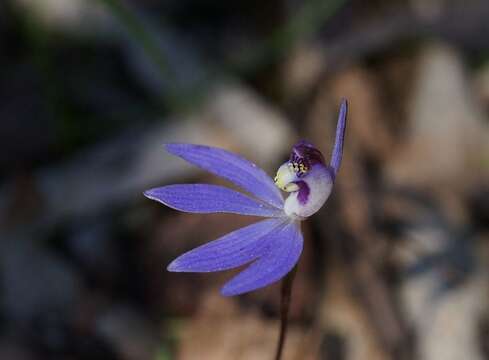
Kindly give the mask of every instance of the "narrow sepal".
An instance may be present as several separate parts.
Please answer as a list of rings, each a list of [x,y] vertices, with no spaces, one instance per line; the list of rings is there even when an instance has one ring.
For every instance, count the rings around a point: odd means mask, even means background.
[[[205,184],[178,184],[160,187],[149,190],[143,193],[146,197],[164,204],[169,207],[180,211],[194,213],[232,213],[268,217],[279,217],[284,215],[282,211],[269,205],[262,203],[236,191],[221,186]]]
[[[232,296],[244,293],[266,286],[279,280],[287,274],[295,265],[299,258],[303,248],[303,238],[297,223],[288,223],[280,229],[269,235],[274,238],[269,239],[269,251],[261,256],[254,262],[224,285],[220,292],[225,296]]]
[[[201,145],[178,143],[173,143],[164,145],[168,152],[181,158],[197,166],[218,176],[228,180],[262,200],[278,208],[282,208],[284,200],[280,192],[274,184],[273,180],[260,168],[255,164],[240,156],[228,151],[219,148]]]
[[[180,256],[170,263],[167,269],[174,272],[209,272],[225,270],[241,266],[255,259],[268,251],[270,243],[274,238],[269,236],[284,220],[280,219],[267,219],[239,229],[210,242],[196,248]]]
[[[347,99],[343,99],[340,106],[336,131],[335,142],[331,158],[330,165],[333,168],[335,177],[338,172],[341,164],[342,159],[344,139],[347,119],[348,107]]]

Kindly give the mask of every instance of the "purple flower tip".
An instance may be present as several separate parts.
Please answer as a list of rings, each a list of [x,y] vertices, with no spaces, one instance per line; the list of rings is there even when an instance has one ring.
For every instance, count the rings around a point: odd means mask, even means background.
[[[348,103],[346,99],[342,99],[339,112],[336,133],[334,146],[331,159],[330,164],[334,171],[334,175],[336,176],[339,170],[341,163],[343,151],[343,146],[346,127],[347,116],[348,110]]]
[[[167,271],[174,272],[182,272],[184,271],[180,269],[178,262],[174,260],[167,266]]]

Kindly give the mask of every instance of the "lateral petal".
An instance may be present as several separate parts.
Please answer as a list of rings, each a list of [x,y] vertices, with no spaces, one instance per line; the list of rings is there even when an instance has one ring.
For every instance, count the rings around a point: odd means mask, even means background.
[[[172,143],[165,145],[166,150],[170,153],[179,157],[203,169],[228,180],[262,200],[272,205],[281,209],[284,201],[281,193],[267,173],[255,164],[240,156],[231,152],[219,148],[202,145],[187,144],[181,143]]]
[[[146,197],[164,204],[169,207],[180,211],[194,213],[214,213],[218,212],[267,217],[279,217],[284,216],[283,211],[269,205],[262,203],[236,191],[221,186],[205,184],[177,184],[160,187],[149,190],[143,193]]]
[[[341,103],[338,118],[334,146],[330,162],[330,166],[334,169],[334,175],[336,176],[339,170],[341,164],[343,151],[343,146],[346,126],[348,109],[348,104],[346,99],[343,99]]]
[[[272,239],[269,234],[279,227],[284,221],[283,219],[267,219],[236,230],[215,240],[198,247],[180,256],[170,263],[167,270],[177,272],[209,272],[225,270],[240,266],[252,261],[268,251],[268,245]]]
[[[284,227],[273,233],[274,239],[270,239],[270,247],[267,253],[263,255],[244,270],[233,278],[222,287],[221,292],[224,296],[232,296],[241,294],[263,287],[279,280],[287,274],[295,265],[299,258],[303,248],[303,237],[297,224],[293,223],[287,223]]]

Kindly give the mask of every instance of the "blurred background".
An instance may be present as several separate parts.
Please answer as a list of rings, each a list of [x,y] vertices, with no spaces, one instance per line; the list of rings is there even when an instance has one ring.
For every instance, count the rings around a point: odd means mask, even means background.
[[[351,106],[342,168],[327,206],[303,225],[306,243],[294,286],[290,329],[283,359],[312,360],[417,359],[470,360],[489,359],[489,4],[484,0],[278,0],[260,1],[132,0],[1,0],[0,11],[0,360],[64,359],[153,360],[182,359],[272,359],[278,334],[279,283],[240,297],[222,298],[217,290],[233,271],[206,275],[167,273],[166,265],[179,254],[256,219],[230,215],[192,215],[175,212],[141,196],[146,188],[172,183],[221,181],[164,153],[161,144],[172,140],[219,146],[240,153],[273,175],[297,139],[308,138],[330,157],[340,99],[346,96]]]

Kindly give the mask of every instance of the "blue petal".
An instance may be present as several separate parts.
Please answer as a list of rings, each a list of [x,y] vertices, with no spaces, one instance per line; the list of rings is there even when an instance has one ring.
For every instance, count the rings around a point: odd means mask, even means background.
[[[293,223],[287,223],[284,227],[270,235],[270,243],[268,252],[264,254],[247,268],[225,284],[221,291],[224,296],[230,296],[237,295],[263,287],[279,280],[287,274],[295,265],[299,258],[303,248],[303,237],[297,224]]]
[[[174,143],[165,145],[168,152],[174,155],[178,156],[191,163],[218,176],[226,179],[271,205],[282,209],[284,201],[279,189],[275,185],[272,179],[263,170],[253,163],[240,156],[223,149],[203,145],[183,144]]]
[[[343,146],[346,126],[346,122],[348,109],[348,104],[345,98],[344,100],[343,98],[340,108],[337,125],[335,140],[335,142],[331,159],[330,164],[334,171],[334,176],[338,173],[341,163],[343,151]]]
[[[195,213],[211,213],[220,212],[269,217],[279,217],[284,216],[283,211],[260,202],[238,192],[221,186],[205,184],[180,184],[165,186],[148,190],[143,194],[148,198],[162,203],[167,206],[180,211]]]
[[[267,219],[242,228],[232,232],[218,239],[196,248],[180,256],[171,263],[168,267],[168,271],[181,272],[208,272],[219,271],[234,268],[245,264],[257,258],[267,251],[270,238],[266,236],[283,223],[284,219]]]

